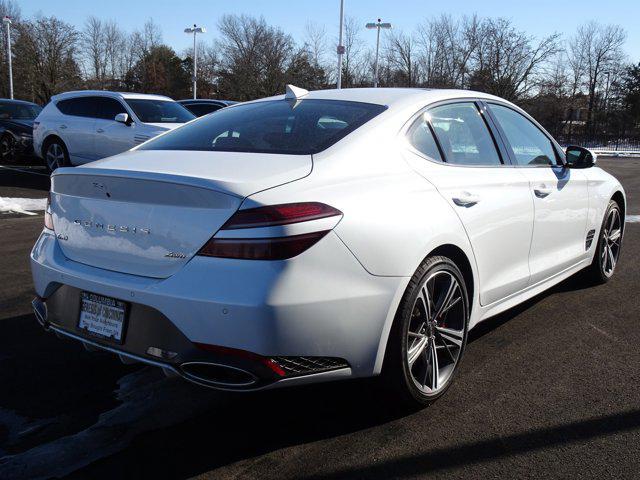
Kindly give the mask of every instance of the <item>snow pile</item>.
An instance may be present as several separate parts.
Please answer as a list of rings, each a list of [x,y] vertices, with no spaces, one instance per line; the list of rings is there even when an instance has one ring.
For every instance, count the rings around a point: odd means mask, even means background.
[[[19,213],[29,215],[35,215],[34,211],[41,211],[46,209],[46,199],[15,198],[4,197],[0,197],[0,213]]]

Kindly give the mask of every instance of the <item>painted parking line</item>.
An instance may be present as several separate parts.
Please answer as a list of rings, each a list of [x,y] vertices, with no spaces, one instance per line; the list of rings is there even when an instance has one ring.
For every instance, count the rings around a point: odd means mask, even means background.
[[[627,215],[626,218],[626,223],[640,223],[640,215]]]
[[[0,165],[0,169],[8,170],[35,175],[49,177],[50,175],[46,173],[42,173],[34,171],[31,169],[26,169],[30,167],[27,167],[21,168],[3,165]],[[45,168],[39,167],[35,167],[42,171]]]

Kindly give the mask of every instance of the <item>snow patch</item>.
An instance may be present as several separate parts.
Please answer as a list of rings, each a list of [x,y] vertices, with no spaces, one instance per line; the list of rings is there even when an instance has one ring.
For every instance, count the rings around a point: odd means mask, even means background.
[[[0,213],[19,213],[29,215],[37,215],[32,211],[42,211],[46,209],[46,199],[16,198],[4,197],[0,197]]]

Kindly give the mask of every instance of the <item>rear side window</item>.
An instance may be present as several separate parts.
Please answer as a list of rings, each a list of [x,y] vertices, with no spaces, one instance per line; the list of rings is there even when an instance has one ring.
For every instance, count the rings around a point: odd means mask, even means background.
[[[484,120],[473,102],[469,102],[445,105],[431,109],[429,113],[434,131],[444,155],[446,162],[454,164],[469,165],[501,165],[501,160],[492,137]]]
[[[213,104],[186,104],[185,107],[198,117],[203,116],[218,110],[223,107],[221,105]]]
[[[407,136],[410,143],[414,148],[423,154],[435,160],[443,161],[431,129],[432,128],[429,123],[430,114],[425,114],[420,116],[409,129]]]
[[[509,146],[518,165],[556,165],[557,161],[555,151],[549,138],[535,125],[528,119],[521,114],[510,108],[496,104],[491,104],[490,108],[506,135]]]
[[[222,109],[214,115],[204,117],[190,124],[150,141],[140,148],[144,150],[181,150],[226,151],[291,154],[314,154],[326,149],[386,109],[385,106],[358,102],[310,99],[298,101],[278,100],[250,103]]]
[[[114,120],[116,115],[120,113],[127,113],[127,111],[123,105],[116,99],[104,97],[99,97],[101,98],[97,98],[97,118],[108,120]]]
[[[56,106],[63,114],[68,115],[87,117],[96,117],[96,109],[98,97],[78,97],[76,98],[67,99],[56,102]]]

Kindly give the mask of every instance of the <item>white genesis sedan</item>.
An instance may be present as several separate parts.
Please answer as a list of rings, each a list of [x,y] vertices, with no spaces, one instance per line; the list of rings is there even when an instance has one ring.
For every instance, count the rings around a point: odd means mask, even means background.
[[[556,141],[523,110],[497,97],[469,91],[409,89],[346,89],[309,92],[289,85],[286,95],[231,106],[156,137],[128,152],[75,168],[60,168],[54,171],[44,229],[30,255],[35,287],[34,311],[42,327],[83,343],[89,350],[100,349],[118,354],[122,360],[151,364],[199,384],[220,389],[252,390],[357,377],[381,376],[408,402],[426,405],[447,391],[460,364],[469,330],[485,319],[521,303],[583,269],[587,282],[605,282],[613,276],[621,250],[625,213],[625,195],[619,181],[595,166],[596,157],[580,146],[562,150]]]

